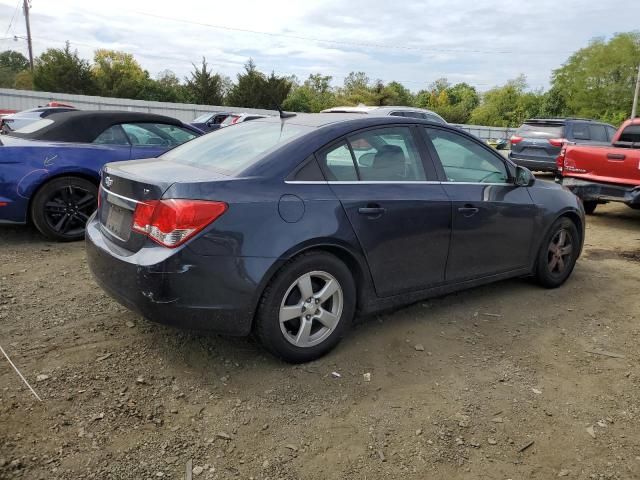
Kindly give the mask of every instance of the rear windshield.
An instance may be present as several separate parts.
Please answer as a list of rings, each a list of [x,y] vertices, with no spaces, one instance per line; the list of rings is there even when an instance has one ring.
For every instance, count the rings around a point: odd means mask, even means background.
[[[528,138],[562,138],[564,135],[564,126],[556,124],[530,124],[524,123],[517,131],[515,135],[518,136]]]
[[[255,163],[268,151],[281,146],[311,131],[312,127],[288,123],[254,121],[244,123],[221,129],[209,134],[202,136],[169,151],[161,157],[170,160],[199,167],[210,168],[228,175],[235,175]]]
[[[640,142],[640,125],[628,125],[622,132],[620,136],[619,141],[626,142]]]

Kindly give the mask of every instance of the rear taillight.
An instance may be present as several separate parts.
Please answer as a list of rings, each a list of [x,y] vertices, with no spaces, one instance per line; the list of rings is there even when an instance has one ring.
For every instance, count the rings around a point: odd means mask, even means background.
[[[98,187],[97,198],[97,208],[99,211],[101,204],[102,189],[101,182]]]
[[[549,139],[548,141],[552,146],[557,147],[562,147],[566,141],[566,139],[560,138],[551,138],[553,139]]]
[[[511,144],[515,144],[520,143],[523,139],[522,137],[514,135],[510,138],[510,142]]]
[[[566,146],[563,146],[560,152],[560,153],[556,159],[556,164],[558,173],[562,174],[564,167],[564,163],[566,151]]]
[[[179,246],[214,221],[227,210],[228,206],[225,202],[181,199],[169,199],[165,200],[155,200],[137,204],[133,217],[133,230],[146,235],[160,245],[172,248]]]

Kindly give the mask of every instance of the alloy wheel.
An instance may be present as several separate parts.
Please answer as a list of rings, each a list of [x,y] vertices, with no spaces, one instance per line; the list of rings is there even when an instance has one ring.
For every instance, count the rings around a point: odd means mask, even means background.
[[[71,236],[82,234],[84,232],[86,223],[91,215],[97,208],[97,200],[93,194],[81,187],[74,185],[68,185],[53,192],[44,204],[44,217],[49,226],[56,232],[62,235]]]
[[[562,275],[566,269],[570,264],[570,260],[573,253],[573,246],[571,234],[564,228],[557,231],[552,238],[549,245],[547,257],[549,272],[554,275]]]
[[[279,311],[279,322],[282,333],[288,342],[298,347],[311,347],[320,343],[327,339],[336,328],[341,318],[344,302],[343,289],[335,277],[325,271],[313,271],[302,275],[291,284],[284,296]]]

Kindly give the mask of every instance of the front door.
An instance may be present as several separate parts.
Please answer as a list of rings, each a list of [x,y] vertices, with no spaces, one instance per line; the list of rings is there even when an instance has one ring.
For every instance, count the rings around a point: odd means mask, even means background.
[[[451,228],[451,203],[442,187],[436,179],[434,166],[424,162],[417,147],[418,141],[412,128],[407,126],[395,126],[361,131],[319,153],[317,157],[333,190],[340,201],[366,256],[378,296],[383,297],[405,292],[418,290],[443,283]]]
[[[441,169],[444,190],[452,203],[452,235],[450,251],[446,269],[446,282],[457,282],[516,270],[527,266],[530,260],[533,231],[537,209],[526,187],[518,187],[511,181],[508,168],[500,155],[481,143],[465,135],[435,127],[428,127],[424,129],[433,147],[432,154],[438,161],[436,167]]]

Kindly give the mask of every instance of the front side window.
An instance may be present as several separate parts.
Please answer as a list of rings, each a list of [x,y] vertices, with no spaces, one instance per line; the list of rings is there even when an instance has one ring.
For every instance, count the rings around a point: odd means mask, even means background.
[[[438,155],[448,181],[453,182],[496,183],[507,183],[509,176],[504,162],[485,149],[482,145],[460,134],[435,128],[425,128]]]

